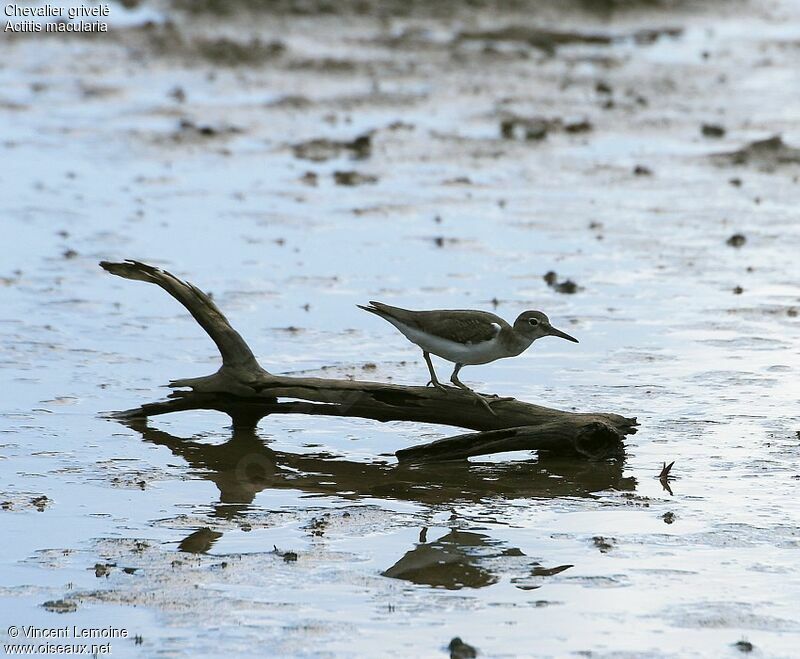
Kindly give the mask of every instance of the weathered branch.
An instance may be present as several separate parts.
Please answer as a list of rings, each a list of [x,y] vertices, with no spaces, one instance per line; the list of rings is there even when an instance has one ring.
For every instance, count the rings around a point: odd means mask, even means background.
[[[216,373],[204,377],[173,380],[169,385],[193,390],[172,392],[168,401],[144,405],[115,415],[120,418],[131,419],[191,409],[215,409],[230,415],[236,427],[254,427],[262,417],[278,413],[296,413],[369,418],[380,421],[401,420],[456,426],[484,432],[456,437],[398,452],[398,457],[405,460],[457,459],[496,452],[515,450],[544,450],[598,458],[621,452],[623,436],[635,432],[636,419],[608,413],[575,413],[556,410],[515,400],[500,400],[492,403],[493,414],[471,394],[453,388],[443,391],[432,388],[358,381],[281,376],[271,374],[259,365],[249,347],[207,295],[194,286],[160,269],[135,261],[120,263],[101,262],[105,270],[122,277],[157,284],[185,307],[216,343],[222,356],[223,365]]]
[[[209,296],[190,283],[183,281],[166,271],[134,260],[128,260],[122,263],[100,262],[101,267],[112,274],[128,279],[154,283],[162,288],[183,305],[217,345],[222,357],[223,367],[259,371],[263,371],[256,360],[250,348],[238,332],[233,329],[228,321]]]
[[[422,445],[399,450],[396,454],[400,461],[418,462],[461,459],[487,454],[525,450],[553,451],[561,453],[571,453],[592,459],[598,459],[622,454],[619,431],[603,420],[587,421],[577,415],[558,419],[542,424],[465,434],[441,439]]]

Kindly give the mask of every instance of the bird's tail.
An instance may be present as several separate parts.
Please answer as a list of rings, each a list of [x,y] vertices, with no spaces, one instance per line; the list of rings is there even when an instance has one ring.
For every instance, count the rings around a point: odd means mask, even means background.
[[[361,305],[355,305],[358,307],[385,319],[390,318],[398,319],[403,315],[409,313],[408,311],[401,308],[395,307],[376,301],[369,301],[369,306]]]
[[[374,303],[370,303],[370,305],[371,306],[367,306],[358,304],[356,306],[359,308],[369,312],[377,315],[381,315],[381,313],[376,307],[372,306],[371,305]]]

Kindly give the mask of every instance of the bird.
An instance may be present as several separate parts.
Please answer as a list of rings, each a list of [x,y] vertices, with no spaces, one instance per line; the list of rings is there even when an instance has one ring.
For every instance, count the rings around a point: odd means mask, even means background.
[[[433,354],[456,364],[449,381],[462,390],[482,396],[460,381],[458,375],[463,366],[484,364],[521,354],[537,339],[552,335],[578,344],[578,339],[552,326],[547,315],[540,311],[532,310],[525,311],[519,315],[512,326],[499,316],[489,312],[477,310],[409,310],[370,300],[369,306],[355,305],[380,317],[392,324],[410,341],[420,347],[429,370],[431,380],[427,384],[444,391],[449,389],[438,380],[429,355]]]

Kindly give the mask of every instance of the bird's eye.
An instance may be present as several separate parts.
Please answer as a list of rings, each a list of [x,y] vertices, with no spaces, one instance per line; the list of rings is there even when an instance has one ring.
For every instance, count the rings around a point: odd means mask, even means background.
[[[528,321],[531,326],[535,326],[539,325],[539,320],[535,318],[530,318],[529,321]]]

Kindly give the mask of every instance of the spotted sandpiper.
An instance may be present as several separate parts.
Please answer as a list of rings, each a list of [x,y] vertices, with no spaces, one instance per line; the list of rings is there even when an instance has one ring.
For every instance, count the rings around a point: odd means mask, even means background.
[[[462,366],[484,364],[503,358],[517,356],[527,349],[536,339],[546,336],[554,336],[578,343],[577,339],[564,332],[553,327],[544,312],[530,310],[521,313],[512,326],[495,314],[477,310],[444,310],[416,311],[403,309],[371,300],[368,306],[356,305],[361,308],[377,315],[394,325],[404,336],[421,348],[432,379],[427,384],[446,391],[446,387],[438,380],[430,358],[431,353],[456,364],[449,381],[463,390],[479,395],[460,381],[458,374]]]

